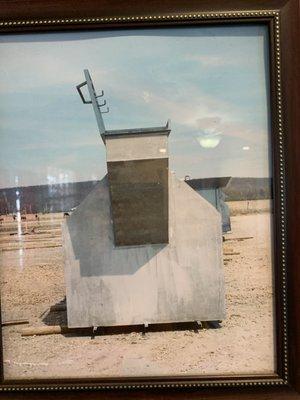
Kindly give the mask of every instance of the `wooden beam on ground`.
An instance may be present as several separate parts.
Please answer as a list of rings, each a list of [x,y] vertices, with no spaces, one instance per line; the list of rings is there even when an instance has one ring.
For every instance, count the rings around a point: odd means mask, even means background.
[[[21,319],[19,320],[14,320],[2,321],[1,326],[8,326],[24,324],[29,324],[29,320],[25,319]]]
[[[240,241],[247,240],[255,238],[253,236],[251,237],[243,237],[229,238],[225,238],[226,243],[228,241]]]
[[[21,336],[25,336],[44,335],[59,334],[64,333],[68,333],[69,328],[65,326],[62,326],[57,325],[53,326],[35,326],[27,328],[24,328],[21,332]]]
[[[92,328],[70,328],[66,326],[54,325],[50,326],[46,325],[41,325],[43,326],[34,326],[26,328],[24,328],[21,332],[21,336],[37,336],[42,335],[63,334],[83,334],[88,335],[93,333]]]

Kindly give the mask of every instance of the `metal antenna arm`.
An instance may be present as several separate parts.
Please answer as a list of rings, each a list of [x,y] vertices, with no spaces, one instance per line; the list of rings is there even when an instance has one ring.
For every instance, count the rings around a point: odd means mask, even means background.
[[[76,86],[78,92],[80,96],[83,103],[86,104],[92,104],[96,119],[99,131],[100,134],[104,142],[103,133],[104,135],[105,131],[104,120],[103,122],[101,107],[106,105],[106,101],[104,99],[103,103],[99,104],[97,100],[98,97],[103,97],[104,93],[102,89],[101,94],[97,95],[90,75],[88,70],[86,68],[84,71],[85,81],[82,83]],[[86,100],[81,90],[81,88],[86,85],[87,85],[87,89],[89,94],[90,100]],[[109,111],[107,108],[107,111],[103,111],[104,113]]]

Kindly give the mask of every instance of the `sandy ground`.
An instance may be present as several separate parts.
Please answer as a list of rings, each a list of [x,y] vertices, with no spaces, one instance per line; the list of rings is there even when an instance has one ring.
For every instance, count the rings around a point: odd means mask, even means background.
[[[273,293],[270,240],[271,218],[267,201],[253,202],[233,202],[229,204],[232,212],[232,232],[226,235],[224,246],[224,264],[226,288],[227,316],[219,329],[194,329],[154,332],[94,336],[56,335],[21,337],[20,331],[27,325],[3,326],[4,373],[6,379],[126,376],[217,374],[241,374],[270,373],[274,371]],[[33,216],[28,216],[25,222],[12,221],[11,217],[4,217],[0,227],[2,321],[28,318],[31,326],[66,324],[66,312],[49,312],[49,307],[63,300],[65,295],[60,226],[63,214],[39,215],[39,221]]]

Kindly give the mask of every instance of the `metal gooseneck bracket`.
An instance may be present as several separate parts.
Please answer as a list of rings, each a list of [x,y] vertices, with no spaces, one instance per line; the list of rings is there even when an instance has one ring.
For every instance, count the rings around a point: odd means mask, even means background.
[[[103,113],[109,113],[109,106],[104,110],[100,109],[106,105],[106,100],[99,104],[97,98],[104,96],[104,92],[102,89],[101,94],[97,95],[90,75],[88,70],[85,68],[84,73],[86,81],[76,86],[76,87],[81,99],[84,104],[92,104],[96,119],[99,131],[104,143],[104,137],[105,129],[104,122],[102,116]],[[90,100],[86,100],[83,93],[82,94],[81,88],[86,85],[88,89]]]

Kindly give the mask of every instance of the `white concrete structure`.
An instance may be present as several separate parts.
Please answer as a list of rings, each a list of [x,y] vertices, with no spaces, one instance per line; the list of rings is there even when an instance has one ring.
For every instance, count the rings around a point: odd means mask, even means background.
[[[112,326],[151,323],[223,320],[225,316],[222,246],[221,217],[217,210],[184,182],[177,179],[174,175],[169,174],[169,243],[161,244],[115,247],[110,202],[110,197],[107,176],[100,182],[65,222],[63,228],[63,243],[65,254],[65,277],[67,292],[68,327]]]
[[[107,154],[107,162],[127,161],[151,159],[159,159],[168,157],[168,138],[169,130],[165,131],[166,127],[161,127],[162,131],[155,134],[148,133],[133,135],[135,134],[126,135],[126,133],[121,133],[118,135],[115,133],[111,135],[108,134],[105,138],[105,142]],[[127,132],[125,129],[118,132]],[[145,132],[144,128],[143,132]]]

